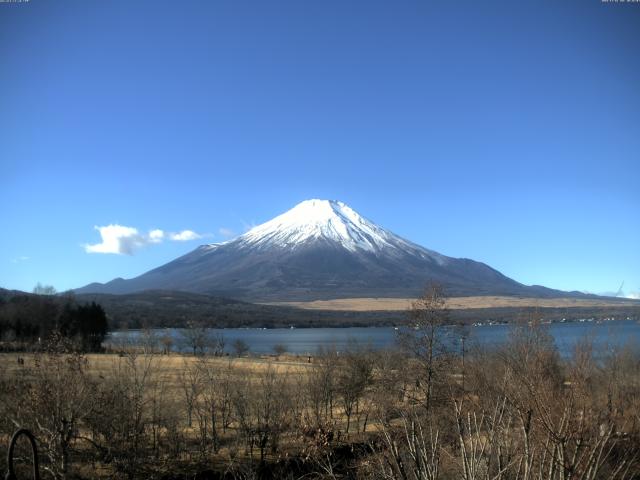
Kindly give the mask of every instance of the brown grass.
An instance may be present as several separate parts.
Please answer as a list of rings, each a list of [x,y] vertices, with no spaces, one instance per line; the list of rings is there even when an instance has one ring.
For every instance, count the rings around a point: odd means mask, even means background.
[[[592,307],[623,306],[635,306],[640,305],[638,301],[622,299],[589,299],[567,298],[551,298],[547,299],[518,297],[496,296],[473,296],[469,297],[452,297],[447,299],[447,307],[454,310],[464,309],[512,307],[520,308],[531,307],[547,308]],[[408,298],[347,298],[345,299],[321,300],[302,302],[273,302],[267,304],[276,305],[292,306],[312,310],[365,311],[402,311],[407,310],[414,299]]]
[[[295,377],[300,374],[305,374],[312,365],[307,362],[308,356],[283,355],[279,357],[263,356],[236,358],[237,357],[206,357],[207,362],[222,369],[228,367],[230,362],[234,372],[250,378],[257,377],[271,367],[277,374],[289,374]],[[159,374],[165,388],[171,391],[175,389],[175,395],[180,394],[180,376],[186,367],[202,360],[202,357],[174,353],[169,355],[153,354],[153,370]],[[88,364],[88,371],[91,376],[107,378],[114,372],[120,362],[126,360],[117,354],[109,353],[105,354],[85,354]],[[0,353],[1,377],[10,378],[18,373],[19,369],[23,368],[18,363],[18,358],[24,359],[26,366],[33,366],[34,355],[29,353]],[[143,357],[141,354],[137,361],[141,362]]]

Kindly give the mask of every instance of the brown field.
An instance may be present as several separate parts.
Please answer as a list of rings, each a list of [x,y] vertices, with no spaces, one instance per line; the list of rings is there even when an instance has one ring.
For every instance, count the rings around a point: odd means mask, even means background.
[[[259,375],[270,368],[278,374],[303,374],[313,365],[308,363],[308,356],[283,355],[279,357],[266,355],[239,358],[233,357],[204,357],[209,365],[213,368],[224,368],[231,366],[236,373],[250,377]],[[179,387],[180,374],[188,367],[202,361],[203,357],[173,353],[169,355],[156,354],[152,356],[154,364],[153,368],[160,376],[165,387],[170,390]],[[117,354],[89,354],[85,355],[90,375],[98,377],[108,377],[118,366],[124,360]],[[18,362],[18,358],[22,358],[27,366],[32,366],[34,354],[25,353],[0,353],[1,378],[9,378],[19,372],[21,368]],[[143,359],[144,355],[140,355],[139,362]]]
[[[136,354],[132,351],[123,355],[113,353],[84,355],[87,376],[97,384],[133,373],[130,362],[134,361],[138,375],[148,376],[148,380],[143,380],[146,411],[153,402],[161,402],[166,412],[180,416],[181,437],[185,443],[182,462],[176,460],[176,465],[182,465],[196,458],[201,434],[199,421],[204,420],[195,413],[198,407],[194,407],[193,426],[186,426],[185,409],[185,374],[203,366],[212,371],[230,371],[234,380],[241,379],[259,388],[261,380],[271,371],[284,380],[287,388],[293,391],[307,376],[314,365],[308,362],[308,356],[284,355],[278,357],[271,355],[244,357],[218,357],[175,354]],[[32,369],[37,369],[36,362],[37,355],[30,353],[0,353],[0,381],[8,381],[24,375]],[[218,433],[222,446],[213,459],[217,462],[226,463],[230,457],[249,460],[239,439],[238,427],[235,423],[226,433]],[[113,478],[114,472],[112,466],[95,461],[91,464],[78,462],[75,468],[82,478]],[[295,446],[297,436],[284,432],[281,439],[281,448],[287,451]],[[79,441],[76,451],[91,455],[91,448]],[[0,443],[7,442],[14,427],[0,433]],[[337,423],[343,423],[343,418],[337,406],[334,410]],[[273,460],[274,456],[269,451],[267,457]],[[4,471],[4,466],[0,461],[0,471]],[[85,429],[80,432],[87,435],[89,431]],[[0,397],[0,408],[4,403]]]
[[[385,480],[407,478],[398,473],[416,448],[420,450],[420,462],[431,461],[446,473],[440,478],[460,478],[466,461],[461,446],[491,443],[488,448],[507,445],[513,458],[529,458],[543,480],[560,480],[559,476],[543,476],[549,469],[546,446],[557,441],[576,451],[584,448],[593,459],[601,447],[606,452],[586,480],[636,478],[640,473],[640,433],[637,428],[640,361],[637,350],[621,350],[602,357],[588,345],[576,354],[580,361],[565,361],[557,354],[541,326],[529,325],[499,351],[470,351],[467,356],[409,357],[398,352],[354,351],[313,356],[269,355],[237,358],[154,353],[131,349],[120,354],[0,353],[0,443],[5,443],[18,425],[32,430],[41,445],[41,466],[61,473],[65,464],[71,471],[55,478],[97,479],[224,478],[195,475],[228,472],[233,479],[261,478],[253,474],[268,468],[271,474],[263,479],[303,479],[334,480],[338,478]],[[72,436],[63,449],[58,431],[67,426],[69,417],[74,421]],[[612,469],[623,460],[631,476],[615,476]],[[432,443],[410,441],[424,431]],[[527,452],[529,442],[535,442],[538,458]],[[28,478],[26,462],[20,478]],[[530,423],[530,427],[522,428],[522,419]],[[584,469],[580,462],[570,468]],[[0,471],[6,469],[0,457]]]
[[[510,307],[521,308],[531,307],[548,308],[591,307],[626,306],[639,306],[640,302],[632,300],[620,299],[588,299],[566,298],[550,298],[546,299],[519,297],[495,296],[474,296],[470,297],[452,297],[447,299],[446,303],[448,308],[455,310]],[[407,310],[414,299],[408,298],[347,298],[345,299],[321,300],[302,302],[273,302],[268,304],[275,305],[292,306],[312,310],[365,311],[402,311]]]

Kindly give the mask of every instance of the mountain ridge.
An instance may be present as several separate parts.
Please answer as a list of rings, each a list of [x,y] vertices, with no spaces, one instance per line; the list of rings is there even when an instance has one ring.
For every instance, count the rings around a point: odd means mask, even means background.
[[[75,291],[79,293],[130,293],[146,290],[179,290],[197,293],[226,296],[252,301],[312,300],[357,297],[415,297],[427,282],[433,281],[443,284],[450,295],[462,296],[485,295],[519,295],[545,297],[582,296],[579,292],[564,292],[540,286],[526,286],[504,275],[486,264],[469,259],[448,257],[407,240],[363,217],[340,201],[312,199],[300,203],[291,209],[229,241],[201,246],[174,260],[129,280],[118,278],[104,284],[92,283]]]

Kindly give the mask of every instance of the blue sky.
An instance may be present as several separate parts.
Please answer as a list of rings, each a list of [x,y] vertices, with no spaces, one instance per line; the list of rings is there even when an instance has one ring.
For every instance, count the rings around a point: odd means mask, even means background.
[[[273,217],[307,198],[340,199],[370,219],[415,242],[445,254],[483,261],[522,283],[596,292],[615,291],[624,279],[627,293],[640,291],[640,4],[580,1],[298,1],[59,1],[31,0],[25,3],[0,3],[0,287],[29,290],[39,281],[63,290],[91,282],[138,275],[204,243],[219,241]],[[84,245],[101,243],[98,228],[110,225],[135,228],[130,254],[88,253]],[[162,230],[162,237],[149,242],[152,230]]]

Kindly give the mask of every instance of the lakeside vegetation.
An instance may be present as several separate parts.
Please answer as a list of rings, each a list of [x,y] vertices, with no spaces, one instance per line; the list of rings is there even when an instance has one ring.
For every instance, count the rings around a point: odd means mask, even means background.
[[[640,476],[640,352],[637,347],[597,350],[587,337],[576,347],[571,357],[562,359],[545,327],[534,317],[514,328],[507,343],[500,346],[451,351],[441,337],[439,326],[449,321],[441,290],[427,291],[410,309],[410,320],[417,328],[406,335],[399,350],[373,351],[355,343],[342,353],[330,348],[310,357],[288,356],[283,345],[272,356],[250,357],[239,344],[234,357],[221,356],[222,349],[198,349],[194,331],[194,349],[187,355],[163,354],[155,348],[156,340],[136,346],[121,345],[118,354],[86,354],[68,337],[53,335],[37,353],[1,354],[0,403],[0,434],[5,439],[18,427],[31,428],[39,442],[44,478],[271,479],[504,479],[631,479]]]

